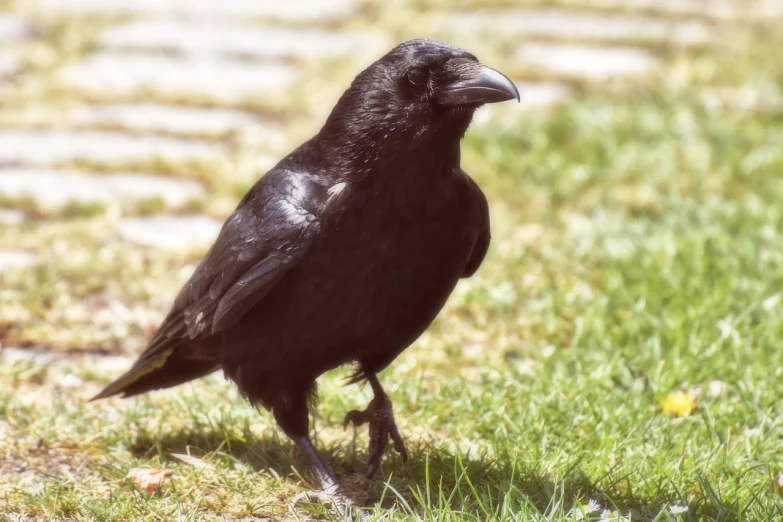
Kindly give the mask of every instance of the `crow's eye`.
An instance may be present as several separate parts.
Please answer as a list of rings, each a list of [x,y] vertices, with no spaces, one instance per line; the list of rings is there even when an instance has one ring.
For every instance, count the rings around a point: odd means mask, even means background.
[[[414,68],[409,70],[407,74],[407,80],[413,85],[418,87],[423,86],[427,79],[427,72],[420,68]]]

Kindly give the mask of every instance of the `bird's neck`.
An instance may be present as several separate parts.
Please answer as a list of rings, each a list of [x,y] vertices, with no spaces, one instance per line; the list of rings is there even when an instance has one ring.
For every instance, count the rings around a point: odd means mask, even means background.
[[[392,132],[358,133],[332,134],[324,139],[315,138],[322,165],[328,165],[331,172],[346,180],[380,176],[391,176],[397,178],[412,176],[438,177],[444,175],[460,165],[460,140],[463,135],[445,130],[440,132],[424,132],[418,135],[414,132],[406,136],[396,135]]]

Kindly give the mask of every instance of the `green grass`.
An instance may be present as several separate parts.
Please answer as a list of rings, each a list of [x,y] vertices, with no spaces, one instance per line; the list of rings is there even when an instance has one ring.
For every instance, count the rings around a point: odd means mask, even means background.
[[[347,477],[349,486],[379,519],[470,520],[574,520],[574,508],[593,499],[603,507],[646,520],[675,520],[668,506],[688,505],[684,520],[763,520],[783,516],[783,505],[772,480],[783,469],[782,378],[777,362],[783,325],[783,241],[780,236],[783,193],[783,118],[775,114],[712,113],[686,100],[663,98],[621,101],[598,98],[570,104],[547,116],[534,116],[510,131],[472,133],[465,142],[465,163],[486,188],[495,209],[496,239],[490,257],[477,278],[464,282],[430,332],[383,374],[412,453],[406,465],[390,452],[377,482]],[[1,493],[8,511],[46,517],[146,520],[287,515],[286,500],[315,481],[267,414],[256,414],[221,378],[210,378],[179,389],[132,400],[85,404],[84,399],[112,376],[76,362],[51,371],[73,371],[85,383],[72,393],[55,393],[57,378],[25,365],[2,366],[0,401],[11,456],[23,460],[34,451],[64,459],[71,470],[64,478],[51,468],[26,481],[13,474]],[[366,393],[340,386],[345,371],[322,378],[317,436],[330,464],[340,473],[350,473],[364,457],[366,437],[361,431],[356,443],[339,426],[343,413],[368,401]],[[139,493],[123,477],[134,466],[167,467],[178,475],[155,496]],[[701,388],[700,408],[690,417],[674,420],[662,414],[658,402],[671,391]],[[167,455],[189,451],[205,460],[213,470],[196,470]]]
[[[779,363],[783,318],[783,112],[705,103],[699,94],[701,87],[757,88],[780,94],[783,84],[780,35],[760,28],[751,40],[677,57],[677,79],[663,75],[660,84],[610,94],[592,87],[558,109],[526,114],[512,123],[475,125],[464,141],[463,165],[485,189],[493,211],[493,246],[477,277],[462,282],[431,329],[381,375],[411,456],[406,464],[390,449],[378,477],[368,481],[353,473],[366,459],[367,429],[342,431],[342,415],[369,402],[370,390],[342,385],[349,368],[326,374],[320,381],[320,402],[312,433],[326,460],[372,520],[481,521],[575,521],[579,520],[724,521],[783,519],[783,400],[783,368]],[[0,364],[0,520],[224,520],[333,518],[323,506],[302,503],[292,512],[288,505],[297,493],[316,487],[315,477],[267,412],[255,412],[220,375],[130,400],[86,401],[127,366],[130,360],[65,355]],[[3,248],[36,252],[42,261],[33,267],[3,272],[0,287],[0,341],[40,345],[54,352],[137,354],[201,252],[175,253],[134,246],[118,239],[108,210],[72,207],[57,214],[35,215],[21,227],[0,227]],[[239,158],[237,178],[229,164],[187,171],[210,186],[212,201],[191,203],[216,215],[228,211],[248,179],[251,161]],[[125,476],[135,467],[168,468],[175,473],[154,495],[141,492]],[[681,390],[698,399],[698,408],[685,418],[674,418],[662,412],[661,399]],[[180,175],[178,165],[139,165],[135,167]],[[156,202],[147,202],[126,213],[160,213]],[[171,454],[189,454],[201,460],[187,463]],[[30,202],[4,202],[26,208]]]

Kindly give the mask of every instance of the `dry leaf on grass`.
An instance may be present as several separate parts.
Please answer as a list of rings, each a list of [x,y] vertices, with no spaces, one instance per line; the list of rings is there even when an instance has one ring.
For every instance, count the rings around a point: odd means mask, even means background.
[[[190,456],[192,455],[173,453],[169,453],[169,457],[170,456],[177,459],[198,469],[211,468],[213,467],[210,464],[196,457]]]
[[[779,494],[783,495],[783,472],[779,472],[773,479],[773,486],[775,490]]]
[[[172,470],[143,468],[132,468],[129,472],[126,478],[128,478],[139,488],[148,493],[155,493],[158,489],[161,483],[167,478],[173,475]]]

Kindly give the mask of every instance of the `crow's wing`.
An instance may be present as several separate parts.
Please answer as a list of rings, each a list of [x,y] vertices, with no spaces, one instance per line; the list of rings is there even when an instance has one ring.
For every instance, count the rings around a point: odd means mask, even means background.
[[[233,325],[249,310],[259,302],[284,275],[304,257],[319,228],[317,213],[318,188],[305,175],[280,169],[268,173],[248,193],[225,223],[216,241],[178,295],[172,308],[153,339],[128,372],[101,392],[96,399],[122,392],[140,378],[163,366],[176,348],[180,358],[219,362],[219,353],[204,353],[206,343],[190,342],[212,336]]]
[[[478,269],[485,257],[489,247],[491,238],[489,209],[487,201],[485,196],[474,180],[464,171],[459,170],[466,185],[468,206],[470,215],[469,219],[471,223],[476,229],[476,239],[473,246],[472,251],[461,277],[466,278],[472,276]]]
[[[175,331],[185,327],[189,338],[194,339],[215,334],[236,323],[245,313],[262,299],[282,276],[303,257],[316,234],[319,224],[310,200],[312,195],[306,180],[294,175],[282,176],[273,171],[247,195],[225,223],[217,240],[178,295],[169,317],[177,323]],[[169,318],[163,325],[168,326]]]

